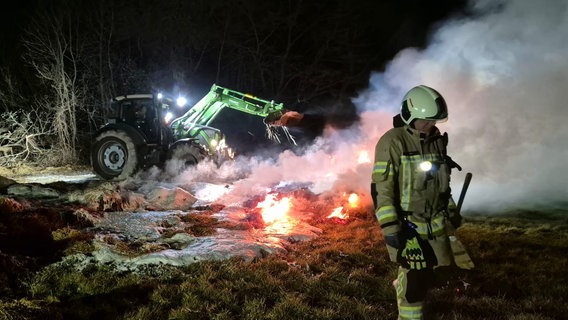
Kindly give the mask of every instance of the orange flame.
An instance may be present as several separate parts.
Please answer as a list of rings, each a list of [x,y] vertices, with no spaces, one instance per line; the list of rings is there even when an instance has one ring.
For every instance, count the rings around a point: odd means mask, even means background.
[[[277,199],[275,194],[268,194],[265,199],[257,204],[257,208],[261,208],[261,214],[264,222],[268,224],[276,222],[281,222],[288,221],[288,212],[291,207],[291,202],[289,198],[285,197],[279,200]]]
[[[349,214],[343,213],[342,214],[343,206],[340,206],[340,207],[335,208],[330,215],[329,215],[326,217],[332,219],[330,218],[347,219]]]
[[[359,203],[359,196],[355,193],[351,193],[348,198],[349,207],[354,208],[358,207]]]
[[[331,214],[327,216],[327,218],[332,219],[334,219],[345,220],[349,218],[349,216],[348,212],[343,212],[345,206],[341,206],[334,209]],[[347,200],[349,208],[357,208],[359,204],[359,197],[356,193],[352,193],[348,196]],[[346,194],[346,193],[342,194],[345,198]]]

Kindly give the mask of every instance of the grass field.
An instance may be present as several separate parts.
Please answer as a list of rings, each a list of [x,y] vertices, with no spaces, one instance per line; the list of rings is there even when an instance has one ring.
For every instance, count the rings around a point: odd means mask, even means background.
[[[0,295],[0,319],[396,319],[397,311],[392,284],[397,267],[389,261],[378,224],[369,212],[350,218],[346,224],[337,224],[330,221],[315,221],[314,225],[324,230],[322,235],[313,240],[291,244],[286,255],[270,255],[251,262],[237,260],[203,262],[180,268],[168,266],[148,267],[136,273],[119,273],[111,266],[89,266],[80,271],[71,265],[59,264],[55,267],[31,268],[28,262],[1,252]],[[566,319],[568,314],[568,211],[535,212],[520,211],[489,215],[466,213],[466,222],[457,234],[467,248],[476,265],[474,270],[443,270],[437,280],[438,286],[429,293],[425,307],[426,319],[523,319]],[[88,237],[75,235],[58,252],[82,246],[88,249]]]

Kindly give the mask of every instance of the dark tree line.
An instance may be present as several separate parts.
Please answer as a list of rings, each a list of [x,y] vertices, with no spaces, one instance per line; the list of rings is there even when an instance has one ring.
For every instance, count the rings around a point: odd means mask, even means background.
[[[48,144],[68,155],[61,161],[68,162],[83,154],[89,143],[89,134],[101,124],[104,108],[111,97],[128,93],[161,90],[192,95],[197,99],[204,94],[213,83],[284,103],[290,109],[325,114],[331,119],[353,119],[354,115],[349,99],[366,86],[371,70],[381,71],[397,52],[408,46],[422,47],[426,44],[427,36],[436,23],[464,5],[464,1],[407,0],[359,1],[333,0],[293,0],[271,1],[249,0],[165,0],[159,1],[105,0],[95,1],[73,0],[29,0],[22,2],[30,15],[12,14],[14,32],[2,36],[7,44],[1,55],[3,76],[0,80],[0,108],[5,112],[40,112],[52,122]]]

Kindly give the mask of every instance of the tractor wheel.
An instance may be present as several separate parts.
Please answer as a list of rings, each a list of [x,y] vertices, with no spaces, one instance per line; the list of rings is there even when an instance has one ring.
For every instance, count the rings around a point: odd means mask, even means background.
[[[102,133],[96,137],[91,152],[91,160],[92,166],[96,174],[107,180],[123,180],[135,173],[138,168],[139,163],[136,147],[131,137],[125,131],[109,130]]]
[[[205,151],[199,145],[193,144],[189,144],[186,143],[173,147],[170,151],[168,159],[170,164],[170,168],[180,173],[184,171],[188,168],[196,165],[206,157]],[[173,169],[172,165],[175,167]]]

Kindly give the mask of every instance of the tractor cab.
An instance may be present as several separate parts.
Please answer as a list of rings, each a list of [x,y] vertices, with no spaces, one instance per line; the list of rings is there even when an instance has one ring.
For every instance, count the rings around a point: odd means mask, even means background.
[[[160,144],[170,139],[170,131],[167,127],[167,121],[166,117],[167,111],[171,109],[173,104],[173,100],[161,97],[159,98],[151,94],[134,94],[136,95],[121,96],[114,99],[111,104],[111,111],[107,119],[107,123],[121,123],[137,129],[143,136],[146,142],[150,144]]]

